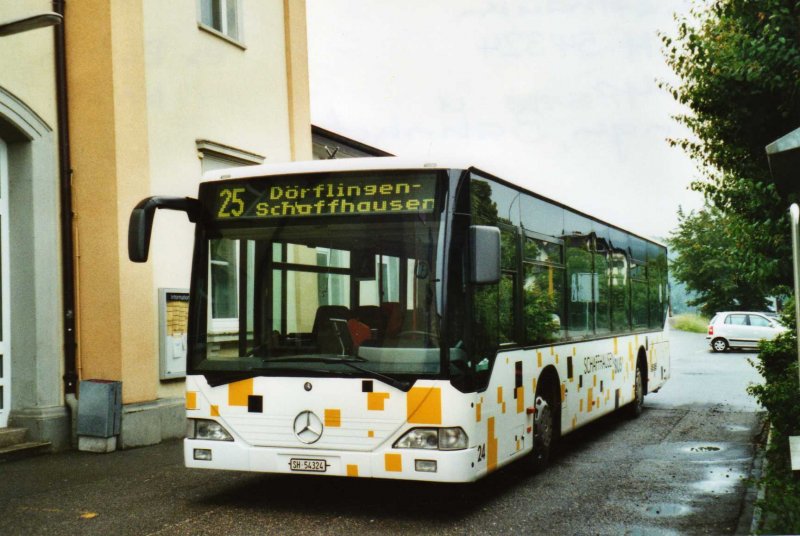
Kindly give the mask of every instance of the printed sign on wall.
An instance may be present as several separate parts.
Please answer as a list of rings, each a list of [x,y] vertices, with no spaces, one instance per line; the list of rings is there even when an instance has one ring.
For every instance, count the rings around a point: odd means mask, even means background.
[[[173,289],[161,288],[159,293],[160,341],[160,379],[166,379],[181,378],[185,377],[186,366],[189,294],[187,289]]]

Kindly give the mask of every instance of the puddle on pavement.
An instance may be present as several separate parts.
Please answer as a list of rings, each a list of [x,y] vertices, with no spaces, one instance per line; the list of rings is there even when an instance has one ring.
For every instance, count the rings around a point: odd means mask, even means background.
[[[719,452],[723,450],[722,446],[710,444],[708,445],[704,445],[695,445],[683,447],[681,450],[685,452],[692,453],[712,453]]]
[[[692,486],[696,489],[704,493],[717,494],[724,494],[734,492],[737,485],[741,485],[745,475],[740,471],[735,470],[731,468],[715,469],[708,472],[704,481],[695,482]]]
[[[701,447],[692,447],[690,448],[690,452],[714,452],[719,451],[722,449],[720,447],[714,446],[703,446]]]
[[[751,428],[746,426],[740,425],[726,425],[724,428],[729,431],[734,432],[745,432],[750,431]]]
[[[673,503],[661,503],[659,504],[648,505],[644,510],[645,514],[651,517],[675,517],[685,515],[691,512],[691,508],[687,506]]]
[[[678,536],[680,533],[674,530],[657,527],[630,527],[628,526],[624,528],[624,532],[620,531],[619,533],[628,536]]]

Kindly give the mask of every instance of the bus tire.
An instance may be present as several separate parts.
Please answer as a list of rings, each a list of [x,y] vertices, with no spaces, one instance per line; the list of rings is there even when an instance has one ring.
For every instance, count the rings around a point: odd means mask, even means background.
[[[529,466],[534,473],[541,472],[547,466],[559,434],[558,430],[559,414],[557,391],[550,382],[543,382],[537,389],[534,403],[536,410],[534,421],[533,448],[529,458]]]
[[[641,363],[636,366],[634,393],[634,399],[627,407],[627,416],[632,419],[638,418],[641,414],[643,410],[644,394],[644,375]]]

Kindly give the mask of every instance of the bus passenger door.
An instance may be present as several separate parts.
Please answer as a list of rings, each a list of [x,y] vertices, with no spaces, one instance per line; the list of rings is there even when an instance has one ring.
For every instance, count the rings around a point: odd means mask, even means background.
[[[503,368],[502,397],[498,391],[498,401],[502,398],[499,415],[502,423],[500,427],[504,434],[503,439],[500,443],[501,452],[508,458],[532,447],[532,434],[527,433],[528,428],[532,430],[533,420],[533,414],[528,414],[527,408],[532,407],[534,403],[534,395],[530,389],[531,383],[531,370],[527,370],[530,364],[526,367],[521,355],[517,353],[502,355],[498,355],[499,364]],[[530,388],[526,393],[525,384]],[[524,378],[529,378],[527,383]]]

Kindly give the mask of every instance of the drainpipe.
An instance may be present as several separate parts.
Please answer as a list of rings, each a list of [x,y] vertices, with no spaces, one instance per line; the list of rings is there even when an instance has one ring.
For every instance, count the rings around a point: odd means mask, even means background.
[[[64,389],[68,397],[76,393],[78,377],[76,365],[75,300],[75,282],[72,199],[72,170],[71,166],[68,113],[66,60],[65,20],[65,8],[66,0],[52,0],[53,11],[61,15],[63,22],[54,28],[55,70],[57,107],[60,206],[62,274],[63,310],[64,378]]]

